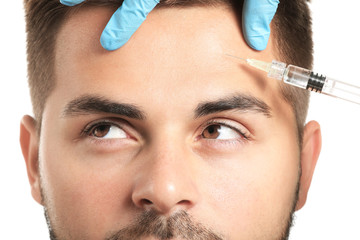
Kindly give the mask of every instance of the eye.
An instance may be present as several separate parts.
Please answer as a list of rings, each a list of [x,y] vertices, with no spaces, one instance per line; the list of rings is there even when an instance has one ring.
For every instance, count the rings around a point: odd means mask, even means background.
[[[227,140],[238,139],[244,137],[244,133],[243,135],[239,130],[236,130],[233,128],[232,127],[221,124],[214,124],[207,126],[203,131],[201,135],[203,138],[208,139]]]
[[[113,124],[107,123],[99,123],[91,128],[88,132],[88,135],[96,138],[107,139],[122,139],[127,138],[127,135],[124,130],[123,130],[119,127]]]

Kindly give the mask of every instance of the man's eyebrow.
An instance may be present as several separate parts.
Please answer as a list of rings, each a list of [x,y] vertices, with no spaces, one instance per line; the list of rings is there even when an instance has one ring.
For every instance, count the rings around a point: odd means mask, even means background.
[[[64,108],[62,116],[65,117],[71,117],[79,115],[84,115],[98,113],[107,113],[125,116],[133,119],[142,120],[146,119],[145,115],[141,109],[136,106],[132,104],[115,102],[100,96],[94,95],[84,95],[69,102]]]
[[[251,95],[244,94],[240,93],[232,96],[216,100],[215,101],[203,102],[198,105],[195,110],[195,118],[197,118],[211,114],[231,110],[236,110],[246,112],[251,112],[260,113],[264,115],[269,118],[271,117],[271,108],[262,100]]]

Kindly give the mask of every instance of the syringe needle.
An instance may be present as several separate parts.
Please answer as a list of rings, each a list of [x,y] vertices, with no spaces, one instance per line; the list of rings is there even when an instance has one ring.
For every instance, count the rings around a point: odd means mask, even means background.
[[[247,59],[242,58],[235,56],[225,53],[225,55],[238,59],[243,61],[247,62]]]

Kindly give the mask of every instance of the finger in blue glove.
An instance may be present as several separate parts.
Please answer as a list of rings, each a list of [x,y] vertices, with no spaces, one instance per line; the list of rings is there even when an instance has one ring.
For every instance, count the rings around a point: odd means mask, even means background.
[[[140,26],[146,18],[147,16],[159,2],[159,0],[125,0],[122,5],[114,14],[111,18],[102,34],[100,41],[103,47],[108,50],[115,50],[119,48],[125,44]]]
[[[242,26],[243,32],[245,39],[249,46],[256,50],[260,51],[265,49],[267,45],[270,34],[270,24],[276,12],[280,0],[245,0],[243,5],[242,22]]]
[[[85,0],[60,0],[60,3],[67,6],[74,6],[78,4],[83,2]]]
[[[159,2],[159,0],[124,0],[122,6],[114,13],[103,32],[101,36],[100,41],[102,45],[105,49],[110,51],[115,50],[123,46],[140,26],[149,14]],[[85,0],[60,0],[61,3],[68,6],[73,6],[79,4]]]

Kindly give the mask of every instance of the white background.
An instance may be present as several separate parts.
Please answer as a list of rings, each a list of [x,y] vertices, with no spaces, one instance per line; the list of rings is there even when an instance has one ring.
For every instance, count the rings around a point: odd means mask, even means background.
[[[321,123],[323,138],[323,149],[315,173],[307,202],[304,208],[297,213],[296,221],[291,236],[290,240],[319,239],[360,239],[359,227],[360,223],[360,146],[359,142],[360,130],[360,106],[326,96],[312,94],[308,120],[314,119]],[[0,239],[49,239],[42,208],[32,199],[26,173],[25,164],[22,157],[18,141],[19,135],[19,123],[23,114],[31,114],[31,109],[26,80],[25,32],[22,4],[21,0],[2,1],[0,19],[0,82],[0,111],[0,157]],[[315,48],[315,63],[314,70],[332,77],[351,83],[360,85],[360,59],[360,22],[359,18],[360,0],[313,0],[311,7],[313,11],[313,25]]]

